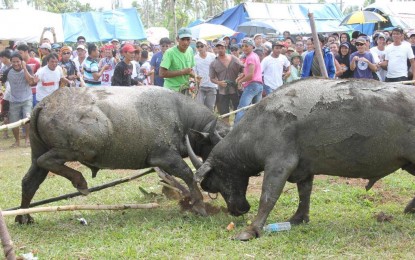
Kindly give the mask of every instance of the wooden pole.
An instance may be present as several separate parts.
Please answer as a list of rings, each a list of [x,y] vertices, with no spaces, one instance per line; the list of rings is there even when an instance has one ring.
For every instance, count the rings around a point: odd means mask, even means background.
[[[145,169],[138,171],[138,173],[134,175],[127,177],[108,183],[88,189],[90,193],[94,192],[123,183],[142,177],[150,173],[154,172],[154,168],[147,168],[149,169]],[[33,207],[50,203],[79,196],[83,195],[83,194],[79,192],[75,192],[73,193],[67,194],[52,198],[31,203],[28,207]],[[4,211],[8,211],[20,209],[20,207],[15,207],[13,208],[7,209]]]
[[[11,216],[29,214],[43,212],[52,212],[65,211],[88,210],[115,210],[138,209],[150,209],[159,207],[159,204],[155,203],[149,203],[147,204],[134,204],[112,205],[73,205],[59,206],[45,207],[33,208],[21,209],[9,211],[2,211],[2,216]]]
[[[308,15],[310,22],[311,32],[312,30],[313,41],[315,48],[315,55],[317,55],[317,58],[319,65],[321,73],[324,78],[328,78],[328,75],[327,70],[325,66],[324,60],[322,52],[322,46],[320,46],[320,43],[316,29],[313,12],[312,14],[309,11]]]
[[[415,80],[411,80],[407,81],[401,81],[397,83],[406,84],[414,84],[415,82]]]
[[[13,247],[13,243],[10,236],[2,214],[0,214],[0,235],[4,253],[6,259],[9,260],[15,260],[16,258],[15,253]],[[1,213],[1,208],[0,211]]]

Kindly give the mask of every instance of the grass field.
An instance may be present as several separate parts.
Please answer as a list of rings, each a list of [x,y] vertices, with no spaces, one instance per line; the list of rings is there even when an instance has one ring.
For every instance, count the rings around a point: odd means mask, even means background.
[[[258,208],[261,181],[261,177],[251,178],[248,197],[252,210],[243,217],[234,217],[222,212],[209,217],[196,216],[188,212],[182,212],[176,201],[168,200],[161,195],[161,189],[156,174],[148,175],[140,179],[82,197],[53,203],[48,206],[79,204],[118,204],[158,202],[161,208],[142,210],[107,211],[80,211],[32,214],[36,222],[32,225],[19,225],[14,222],[14,217],[6,217],[7,225],[18,255],[25,253],[32,252],[41,259],[383,259],[415,259],[415,216],[402,214],[404,207],[415,194],[414,177],[403,171],[399,171],[379,181],[368,193],[364,188],[366,181],[334,177],[320,176],[316,178],[311,201],[310,223],[293,227],[290,231],[264,234],[261,238],[248,242],[233,241],[232,237],[246,226],[248,221],[253,219]],[[0,144],[0,207],[4,209],[20,205],[20,183],[30,164],[30,148],[9,148],[13,141],[1,139]],[[268,219],[268,223],[285,221],[295,212],[298,202],[297,191],[295,185],[287,184],[281,197]],[[34,199],[36,201],[76,191],[66,179],[50,174],[39,190]],[[94,180],[89,170],[76,163],[70,164],[82,171],[91,187],[133,174],[136,171],[100,171]],[[146,197],[139,191],[138,186],[160,195],[153,198]],[[218,207],[226,205],[220,196],[216,201],[206,197],[206,201]],[[382,212],[393,219],[389,222],[379,222],[376,217]],[[228,232],[225,227],[232,221],[236,224],[235,230]],[[88,221],[88,225],[81,225],[77,219],[82,217]]]

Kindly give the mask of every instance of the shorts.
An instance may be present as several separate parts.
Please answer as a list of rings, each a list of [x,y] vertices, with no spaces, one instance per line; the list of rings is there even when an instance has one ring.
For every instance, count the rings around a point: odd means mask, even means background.
[[[11,123],[16,122],[20,120],[21,118],[22,120],[21,115],[23,115],[23,118],[29,117],[32,111],[32,99],[27,100],[22,102],[10,102],[9,117],[10,124]]]

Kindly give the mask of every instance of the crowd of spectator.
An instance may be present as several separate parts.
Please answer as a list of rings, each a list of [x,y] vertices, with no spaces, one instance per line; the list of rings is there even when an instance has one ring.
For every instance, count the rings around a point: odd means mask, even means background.
[[[356,31],[351,34],[346,33],[318,34],[318,44],[312,37],[294,36],[285,31],[282,38],[272,39],[260,34],[244,38],[238,43],[236,38],[227,36],[209,42],[203,39],[193,39],[189,28],[181,28],[174,40],[163,37],[157,45],[146,42],[121,42],[115,38],[101,46],[91,43],[83,36],[78,36],[75,48],[57,43],[53,28],[45,28],[40,39],[39,48],[35,49],[23,42],[16,43],[13,47],[0,52],[0,75],[2,106],[1,113],[4,123],[17,121],[27,116],[35,105],[60,87],[129,86],[141,86],[154,85],[185,93],[197,90],[196,100],[222,115],[229,113],[230,108],[234,110],[259,102],[262,98],[283,85],[306,77],[319,77],[323,75],[319,62],[315,54],[315,48],[321,48],[325,67],[329,78],[365,78],[388,82],[398,82],[412,79],[415,72],[414,56],[415,48],[415,32],[406,33],[400,28],[395,28],[391,31],[377,31],[372,35],[366,35]],[[20,134],[18,129],[12,131],[16,141],[13,146],[20,146]],[[54,39],[43,38],[45,30],[51,30]],[[244,111],[240,110],[235,117],[235,124],[243,117]],[[29,145],[28,134],[25,134],[25,142]],[[3,137],[8,139],[8,132],[5,130]],[[225,117],[224,121],[229,122],[229,117]],[[25,133],[29,130],[26,124]]]

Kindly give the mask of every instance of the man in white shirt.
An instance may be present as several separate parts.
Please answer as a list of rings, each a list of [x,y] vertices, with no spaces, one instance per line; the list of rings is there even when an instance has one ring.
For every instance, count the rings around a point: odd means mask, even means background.
[[[209,75],[209,68],[211,63],[215,60],[216,56],[212,53],[207,51],[207,42],[203,39],[199,39],[196,43],[197,50],[198,52],[195,56],[195,70],[197,77],[198,82],[199,80],[199,90],[196,99],[199,103],[203,104],[213,111],[216,100],[217,85],[211,82]]]
[[[264,58],[261,63],[262,71],[264,79],[264,86],[265,94],[267,95],[278,88],[283,85],[283,79],[287,79],[290,74],[290,65],[291,65],[286,56],[281,55],[281,51],[282,47],[284,47],[283,43],[279,42],[274,42],[272,45],[272,50],[271,54]],[[287,72],[283,74],[283,69],[287,69]]]
[[[387,71],[383,69],[380,65],[385,59],[385,55],[386,39],[385,35],[383,33],[379,33],[378,37],[376,39],[376,43],[377,45],[371,48],[370,49],[371,54],[372,53],[374,60],[376,63],[378,69],[376,73],[379,79],[379,81],[385,81],[386,73]]]
[[[35,75],[33,81],[37,83],[36,90],[36,103],[40,102],[42,99],[51,94],[59,88],[60,82],[61,80],[70,86],[73,82],[66,79],[63,73],[61,66],[58,66],[58,58],[57,54],[53,53],[46,56],[45,58],[47,65],[39,69]]]
[[[395,82],[404,81],[408,79],[408,72],[407,59],[409,59],[412,69],[413,76],[415,73],[415,66],[414,55],[411,48],[410,44],[404,44],[402,41],[403,30],[397,27],[392,30],[393,43],[388,46],[385,51],[385,61],[381,62],[380,65],[383,69],[387,69],[387,73],[386,75],[385,82]]]

